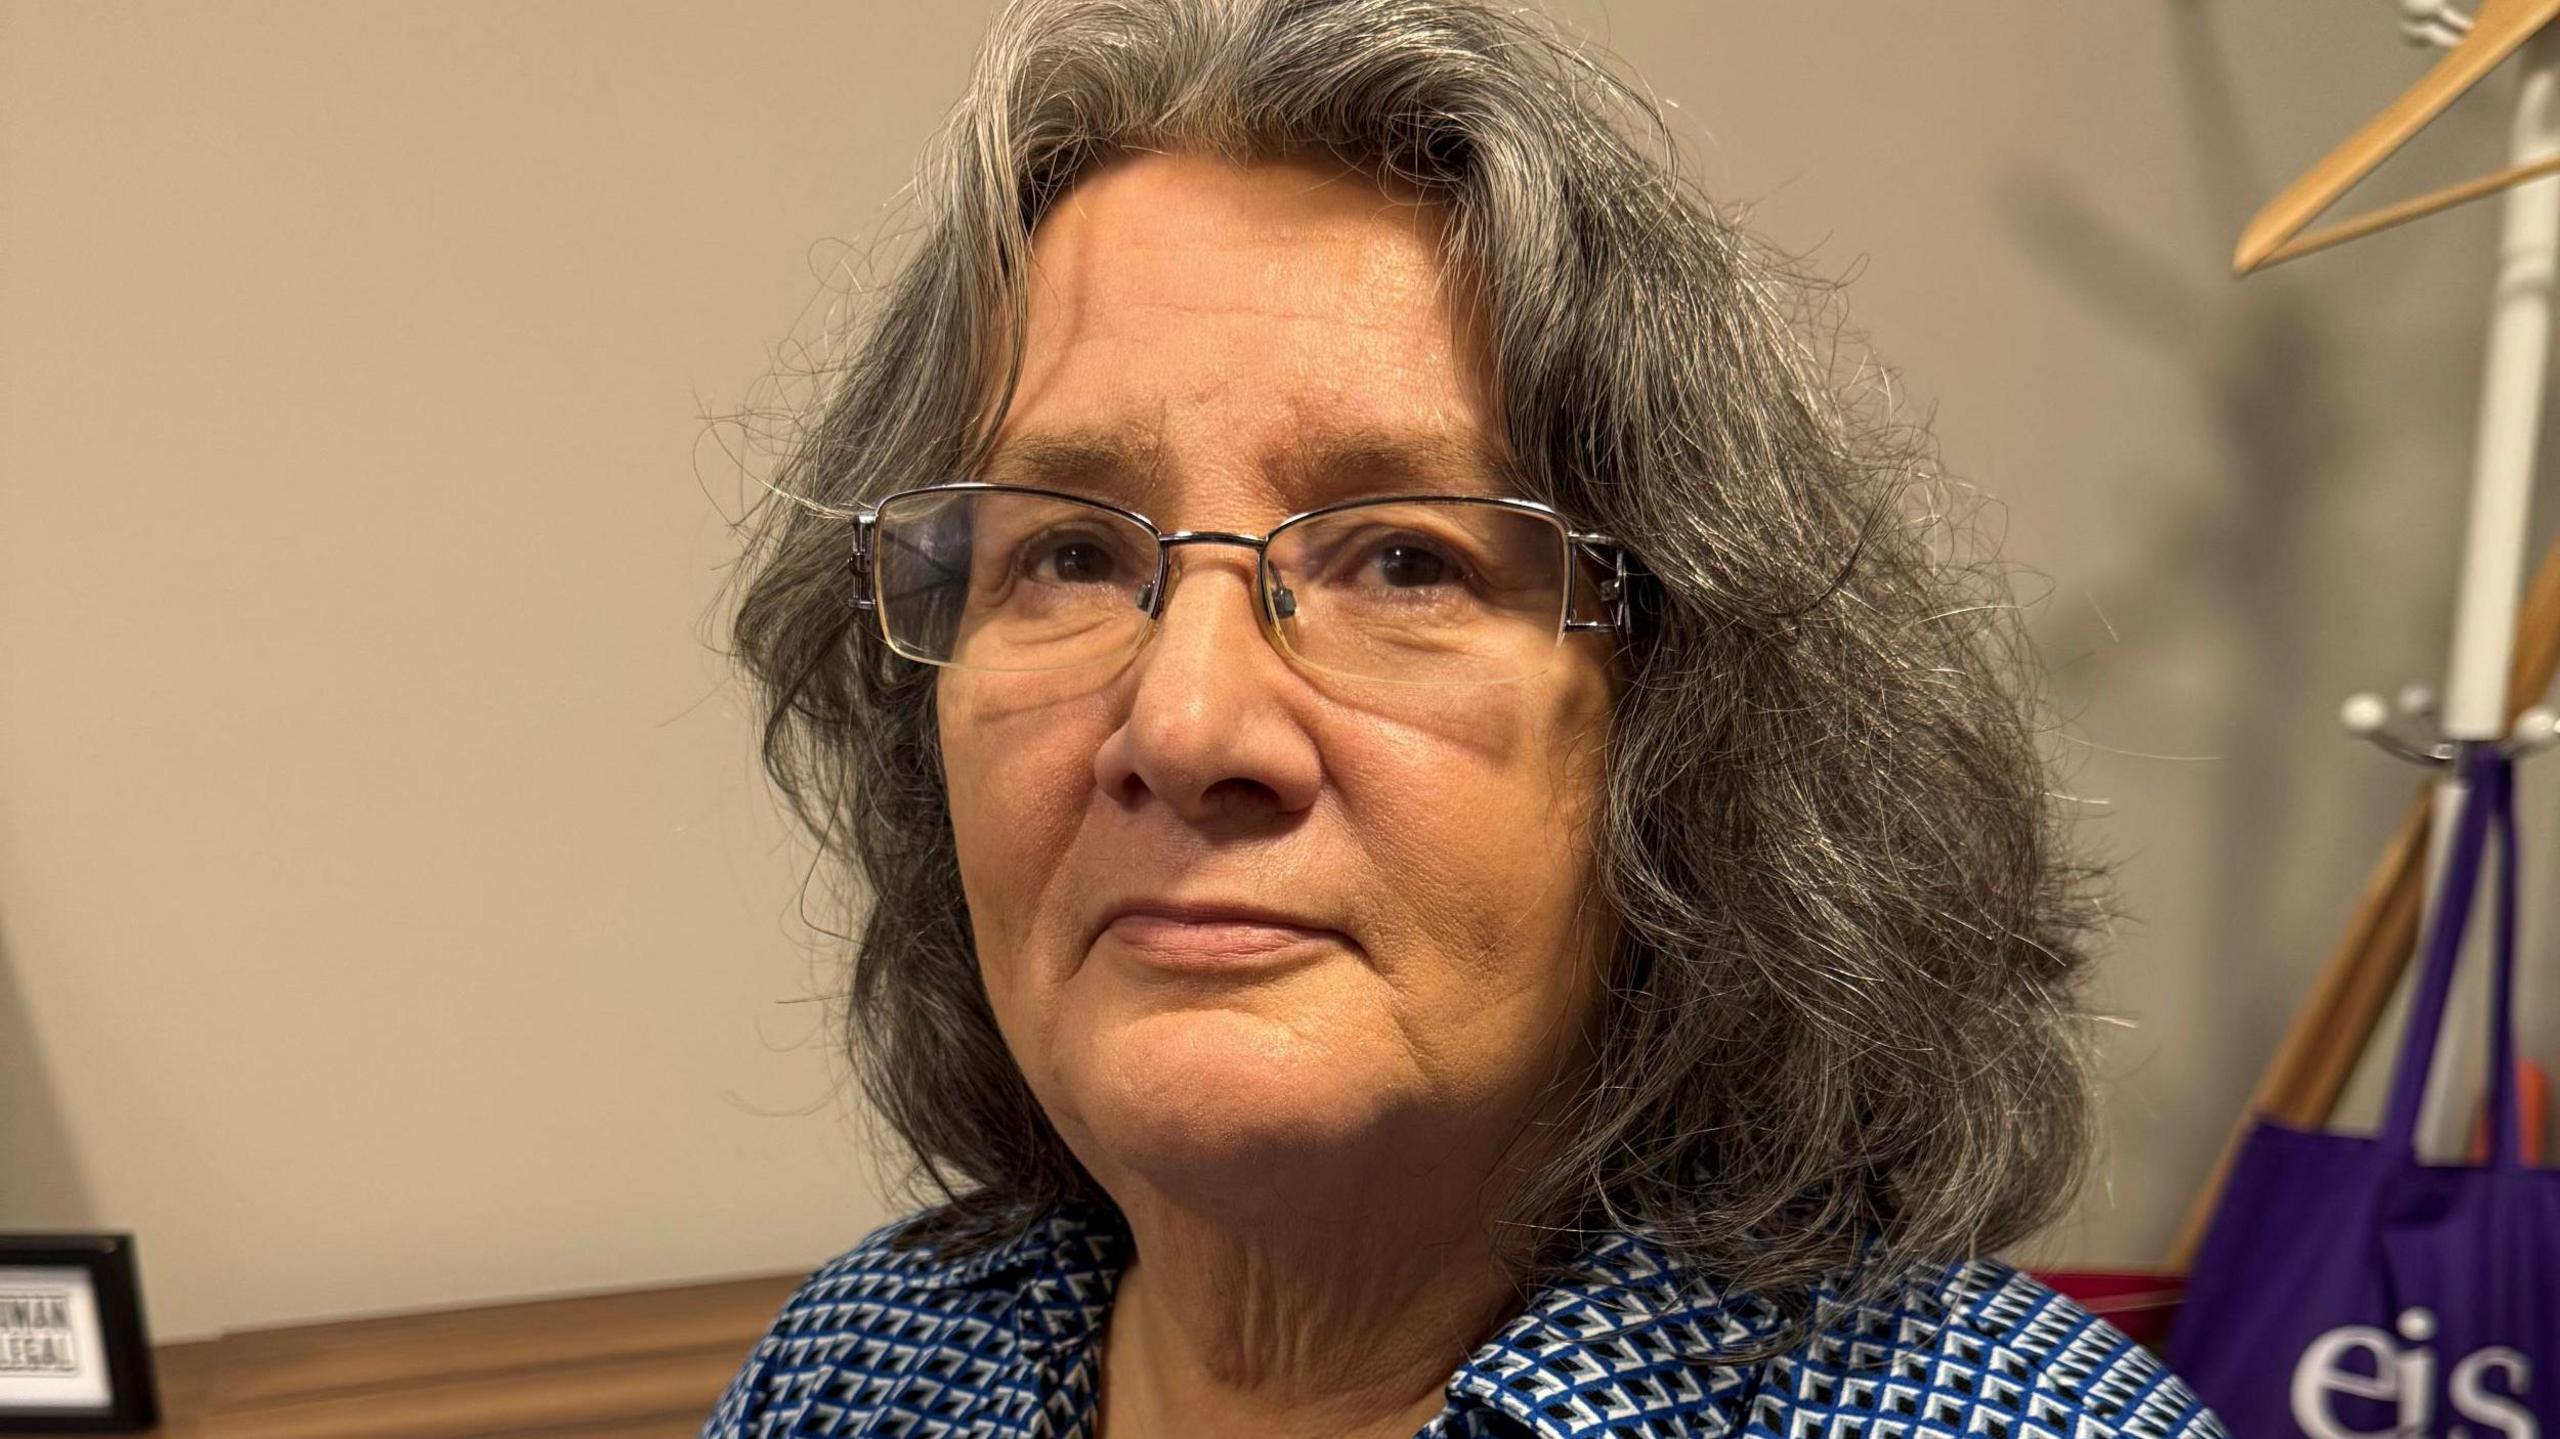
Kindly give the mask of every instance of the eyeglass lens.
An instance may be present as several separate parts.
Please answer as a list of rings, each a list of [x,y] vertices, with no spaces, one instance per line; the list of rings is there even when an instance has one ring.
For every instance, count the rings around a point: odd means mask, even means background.
[[[1335,509],[1284,525],[1269,541],[1261,568],[1264,617],[1283,649],[1313,667],[1364,678],[1423,683],[1498,681],[1534,675],[1553,658],[1566,613],[1570,551],[1561,525],[1541,513],[1455,498],[1380,502]],[[1014,491],[953,489],[910,493],[881,507],[874,535],[876,595],[883,631],[894,648],[912,658],[966,669],[1025,671],[1062,669],[1127,655],[1146,638],[1158,557],[1157,535],[1125,515],[1073,499]]]

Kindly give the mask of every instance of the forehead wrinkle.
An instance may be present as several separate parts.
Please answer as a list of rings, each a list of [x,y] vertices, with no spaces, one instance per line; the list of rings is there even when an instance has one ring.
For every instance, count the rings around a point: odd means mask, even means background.
[[[1259,477],[1295,512],[1369,494],[1414,493],[1529,495],[1525,476],[1504,450],[1479,436],[1362,426],[1315,429],[1264,452]],[[1113,501],[1171,523],[1152,508],[1173,498],[1167,449],[1157,431],[1127,425],[1075,427],[1019,433],[998,445],[981,474],[988,481],[1057,490]]]

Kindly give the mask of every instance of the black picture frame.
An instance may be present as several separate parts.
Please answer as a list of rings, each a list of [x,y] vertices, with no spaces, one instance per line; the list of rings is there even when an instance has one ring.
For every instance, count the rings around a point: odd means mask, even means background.
[[[86,1272],[97,1312],[108,1371],[109,1398],[107,1404],[69,1408],[8,1407],[0,1401],[0,1433],[127,1433],[150,1428],[158,1422],[158,1397],[138,1278],[133,1237],[130,1233],[0,1233],[0,1269],[78,1269]],[[0,1396],[5,1396],[6,1378],[0,1378]]]

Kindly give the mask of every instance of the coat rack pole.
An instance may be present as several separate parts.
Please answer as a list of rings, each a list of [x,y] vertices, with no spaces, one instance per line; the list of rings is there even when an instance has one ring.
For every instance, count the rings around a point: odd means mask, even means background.
[[[2560,663],[2560,541],[2546,552],[2518,631],[2515,623],[2553,314],[2555,263],[2560,263],[2560,179],[2541,179],[2505,193],[2461,581],[2438,733],[2459,740],[2496,739],[2549,688]],[[2439,782],[2421,793],[2367,882],[2361,901],[2309,1000],[2297,1014],[2210,1174],[2190,1204],[2165,1262],[2172,1273],[2188,1271],[2210,1222],[2241,1139],[2259,1119],[2305,1129],[2325,1126],[2408,966],[2437,877],[2435,861],[2460,789]],[[2456,1153],[2459,1108],[2450,1097],[2470,1093],[2485,1030],[2485,997],[2476,978],[2457,990],[2422,1114],[2421,1147],[2436,1158]],[[2509,142],[2511,162],[2528,165],[2560,155],[2560,24],[2527,43]]]
[[[2519,589],[2524,564],[2552,327],[2555,272],[2560,272],[2560,176],[2519,185],[2503,198],[2497,271],[2488,332],[2471,492],[2452,642],[2438,721],[2447,739],[2492,743],[2506,737],[2506,694]],[[2429,1087],[2420,1136],[2421,1152],[2445,1159],[2459,1154],[2467,1125],[2468,1098],[2481,1063],[2486,993],[2473,964],[2460,972]],[[2560,26],[2530,41],[2510,132],[2510,163],[2532,164],[2560,154]],[[2464,795],[2456,767],[2447,765],[2436,783],[2426,886],[2433,911],[2445,838]]]

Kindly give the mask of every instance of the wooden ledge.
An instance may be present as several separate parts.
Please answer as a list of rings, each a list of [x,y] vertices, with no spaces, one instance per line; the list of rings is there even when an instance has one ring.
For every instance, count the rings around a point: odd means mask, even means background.
[[[150,1434],[170,1439],[529,1439],[571,1435],[579,1439],[690,1439],[803,1275],[797,1274],[239,1332],[209,1340],[160,1346],[155,1353],[164,1419]]]

